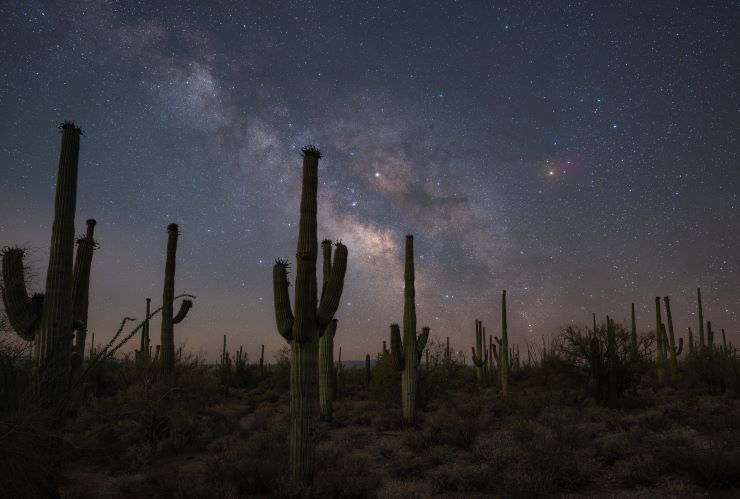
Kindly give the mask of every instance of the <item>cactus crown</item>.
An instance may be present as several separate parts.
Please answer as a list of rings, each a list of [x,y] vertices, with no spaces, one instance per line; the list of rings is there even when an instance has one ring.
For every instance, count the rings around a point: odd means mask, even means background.
[[[168,232],[175,232],[179,234],[179,231],[178,224],[172,223],[173,224],[169,224],[167,228]]]
[[[84,135],[84,134],[83,130],[79,127],[72,121],[65,121],[58,125],[58,129],[62,131],[66,130],[70,130],[74,131],[80,135]]]
[[[314,156],[318,159],[322,158],[322,156],[321,152],[316,146],[312,145],[307,145],[301,149],[302,156]]]

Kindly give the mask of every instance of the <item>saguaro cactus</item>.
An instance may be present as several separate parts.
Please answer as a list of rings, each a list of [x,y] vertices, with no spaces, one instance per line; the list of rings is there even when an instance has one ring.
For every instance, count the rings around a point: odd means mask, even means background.
[[[97,246],[94,237],[94,228],[97,222],[93,219],[88,219],[86,235],[77,240],[77,253],[75,258],[73,276],[73,324],[76,331],[72,365],[75,370],[82,365],[84,358],[88,317],[89,295],[89,282],[93,252]]]
[[[502,291],[502,311],[501,315],[502,323],[502,333],[501,338],[495,337],[496,344],[498,345],[498,351],[496,345],[493,345],[493,354],[498,366],[499,376],[501,387],[501,392],[504,397],[508,395],[508,377],[510,364],[509,361],[509,354],[506,309],[506,290]]]
[[[151,299],[146,297],[146,313],[144,322],[142,328],[140,343],[140,349],[135,352],[135,356],[138,361],[142,363],[146,363],[150,360],[151,352],[149,331],[150,319],[149,321]]]
[[[488,355],[485,348],[485,335],[483,326],[481,321],[477,320],[475,321],[476,347],[471,347],[473,364],[475,365],[478,384],[482,386],[484,379],[484,368],[488,360]]]
[[[635,307],[633,302],[631,305],[631,324],[630,347],[631,360],[636,363],[639,359],[639,355],[637,336],[637,332],[635,314]]]
[[[668,333],[667,338],[664,336],[664,348],[668,353],[670,362],[669,369],[671,377],[671,381],[675,383],[677,372],[677,357],[681,354],[683,347],[683,339],[679,338],[678,347],[675,343],[674,331],[670,306],[670,301],[668,296],[664,297],[664,302],[666,310],[666,315],[668,327]]]
[[[163,294],[163,304],[161,326],[161,368],[164,373],[169,373],[174,370],[175,360],[174,337],[174,325],[182,321],[186,316],[189,310],[192,306],[192,301],[187,299],[182,301],[179,312],[173,318],[174,302],[174,283],[176,263],[176,254],[179,231],[177,224],[170,224],[167,229],[168,231],[168,239],[165,269],[165,276]]]
[[[404,421],[408,424],[414,424],[416,420],[417,372],[423,350],[428,340],[429,328],[423,328],[421,335],[417,338],[416,326],[414,272],[413,253],[413,236],[407,234],[405,252],[404,289],[404,313],[403,324],[404,332],[403,343],[401,340],[399,324],[391,324],[391,349],[396,369],[402,372],[402,404]]]
[[[319,331],[329,325],[338,307],[342,292],[347,260],[347,247],[337,242],[330,275],[322,292],[318,308],[316,273],[317,249],[317,204],[318,164],[321,154],[317,148],[309,146],[303,148],[303,171],[298,242],[296,255],[297,263],[294,304],[295,317],[291,308],[288,290],[288,262],[278,259],[273,268],[274,301],[277,327],[279,332],[291,345],[291,364],[290,413],[291,424],[290,445],[290,475],[292,480],[308,482],[312,480],[314,469],[314,445],[313,436],[318,403],[318,349]]]
[[[74,220],[76,208],[77,175],[81,129],[71,122],[64,122],[59,127],[62,137],[58,169],[53,221],[45,293],[29,297],[26,290],[23,263],[24,250],[17,248],[4,248],[2,252],[3,266],[3,301],[10,324],[23,339],[34,342],[35,381],[43,404],[50,405],[61,400],[64,384],[68,379],[72,349],[73,330],[85,328],[90,265],[94,243],[92,239],[92,224],[88,224],[89,241],[85,238],[80,247],[78,273],[73,267],[74,243]]]
[[[333,342],[337,326],[337,319],[332,319],[328,326],[324,328],[319,340],[319,411],[320,419],[329,422],[333,420],[333,399],[334,391],[333,387],[334,379]]]
[[[658,383],[663,383],[665,375],[665,350],[662,331],[663,322],[662,321],[660,297],[655,297],[656,315],[656,367]]]
[[[699,351],[703,350],[705,345],[704,332],[704,325],[703,312],[701,292],[701,288],[699,286],[697,289],[698,310],[699,320]]]

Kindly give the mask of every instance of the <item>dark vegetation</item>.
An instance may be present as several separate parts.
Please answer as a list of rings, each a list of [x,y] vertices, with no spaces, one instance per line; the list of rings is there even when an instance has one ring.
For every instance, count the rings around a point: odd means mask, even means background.
[[[696,339],[690,329],[686,343],[674,333],[669,297],[657,298],[655,329],[639,336],[634,318],[628,329],[608,318],[601,324],[566,326],[538,347],[510,344],[506,319],[506,292],[502,292],[500,336],[487,336],[484,325],[476,320],[475,337],[457,350],[424,327],[417,333],[414,292],[413,236],[406,236],[403,340],[399,324],[391,325],[391,346],[353,367],[334,362],[333,344],[348,252],[343,244],[323,241],[323,286],[317,286],[316,203],[318,148],[305,147],[294,304],[288,294],[288,262],[278,259],[273,273],[277,327],[288,344],[268,366],[263,350],[259,362],[250,362],[241,346],[231,354],[224,336],[220,363],[212,366],[175,348],[174,325],[185,319],[195,296],[174,294],[178,226],[169,225],[162,305],[152,311],[147,298],[145,319],[127,330],[133,319],[124,318],[112,341],[86,350],[87,303],[95,221],[89,221],[87,235],[74,242],[77,155],[81,131],[72,123],[64,123],[46,293],[28,296],[22,248],[9,247],[2,250],[4,315],[0,316],[0,497],[164,497],[187,498],[236,497],[553,497],[737,497],[740,486],[740,358],[722,329],[721,342],[704,318],[698,293],[700,325]],[[160,344],[153,353],[149,332],[151,318],[162,312]],[[135,336],[141,347],[131,355],[120,351]],[[472,367],[462,354],[472,346]],[[173,304],[182,297],[178,314]]]

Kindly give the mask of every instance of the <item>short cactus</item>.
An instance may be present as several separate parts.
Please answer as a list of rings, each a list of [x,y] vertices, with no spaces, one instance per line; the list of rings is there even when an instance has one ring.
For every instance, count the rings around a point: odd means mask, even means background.
[[[150,319],[149,321],[151,300],[150,298],[146,298],[146,313],[144,323],[143,322],[140,343],[140,348],[135,353],[136,361],[145,365],[150,359],[151,355],[151,351],[149,331]]]

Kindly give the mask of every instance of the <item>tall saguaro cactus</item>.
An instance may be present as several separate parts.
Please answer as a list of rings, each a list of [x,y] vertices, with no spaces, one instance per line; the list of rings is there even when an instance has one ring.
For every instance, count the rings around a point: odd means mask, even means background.
[[[656,367],[658,383],[663,383],[665,376],[665,351],[663,330],[660,297],[655,297],[656,315]]]
[[[702,351],[705,345],[704,330],[704,325],[703,310],[701,293],[701,289],[699,286],[697,289],[698,310],[699,320],[699,350]]]
[[[34,361],[36,386],[43,404],[50,405],[60,401],[70,368],[73,331],[85,328],[90,266],[94,244],[92,237],[92,223],[88,222],[88,238],[83,238],[80,243],[77,271],[73,266],[75,237],[74,222],[76,207],[77,178],[81,129],[71,122],[64,122],[59,127],[62,137],[58,169],[53,221],[45,293],[29,297],[26,290],[23,263],[24,250],[17,248],[4,248],[2,252],[3,266],[3,299],[8,319],[21,338],[34,342]]]
[[[631,323],[630,346],[630,353],[632,362],[637,362],[639,359],[639,355],[637,335],[637,331],[635,313],[635,307],[633,302],[631,305]]]
[[[421,335],[417,338],[416,326],[415,297],[413,251],[413,235],[407,235],[405,250],[404,290],[403,339],[402,343],[398,324],[391,324],[391,348],[395,366],[397,370],[402,371],[402,405],[404,421],[408,424],[414,424],[416,420],[416,400],[418,384],[417,380],[418,368],[423,350],[428,340],[429,328],[423,328]]]
[[[315,444],[313,438],[318,402],[318,349],[319,331],[329,325],[338,307],[342,293],[347,261],[347,247],[337,242],[329,277],[322,291],[318,308],[316,273],[317,249],[317,206],[318,164],[321,154],[317,148],[309,146],[302,149],[303,161],[303,174],[300,209],[299,231],[296,258],[297,262],[294,305],[295,316],[291,308],[288,289],[288,263],[284,260],[277,260],[273,269],[274,304],[278,331],[291,346],[290,431],[290,475],[292,480],[309,482],[313,479]]]
[[[142,363],[147,363],[150,359],[150,340],[149,331],[150,319],[149,321],[151,299],[146,297],[146,313],[144,323],[143,322],[140,343],[140,349],[135,352],[136,360]]]
[[[477,320],[475,321],[476,331],[476,344],[475,349],[471,347],[472,353],[472,360],[476,370],[476,375],[479,385],[483,385],[484,375],[484,369],[488,360],[488,354],[486,350],[486,346],[484,329],[482,325],[482,321]]]
[[[668,328],[668,334],[663,339],[664,350],[667,350],[670,362],[669,369],[672,383],[676,381],[677,369],[677,357],[681,354],[683,347],[683,338],[679,338],[678,346],[676,346],[669,296],[664,297],[664,302],[666,310],[666,317]]]
[[[502,291],[502,310],[501,314],[502,324],[502,331],[501,338],[495,336],[495,340],[498,345],[498,352],[495,344],[493,346],[493,353],[498,365],[502,396],[506,397],[508,394],[508,377],[510,364],[509,359],[508,334],[506,310],[506,290]]]
[[[179,231],[177,224],[170,224],[167,229],[168,231],[168,239],[165,269],[165,276],[163,294],[163,304],[161,324],[161,368],[164,373],[169,373],[174,370],[175,360],[174,337],[174,325],[182,321],[186,316],[189,310],[192,306],[192,301],[187,299],[183,300],[177,315],[173,316],[174,304],[174,285],[176,262],[176,254]]]

